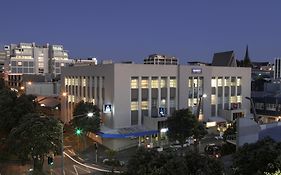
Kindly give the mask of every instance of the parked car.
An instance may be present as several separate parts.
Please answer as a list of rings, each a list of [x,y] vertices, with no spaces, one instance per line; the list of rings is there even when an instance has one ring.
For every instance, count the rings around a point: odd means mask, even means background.
[[[216,158],[222,157],[221,156],[221,146],[214,144],[208,144],[207,146],[206,144],[205,150],[204,148],[205,154],[206,154],[211,157]]]

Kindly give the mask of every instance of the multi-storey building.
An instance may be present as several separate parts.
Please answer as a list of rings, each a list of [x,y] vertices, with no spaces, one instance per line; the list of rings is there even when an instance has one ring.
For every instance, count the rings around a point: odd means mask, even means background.
[[[9,46],[5,46],[5,49],[9,51],[9,70],[6,71],[10,73],[31,74],[40,74],[42,75],[51,74],[56,77],[60,72],[61,67],[71,63],[72,61],[68,59],[68,54],[66,50],[64,50],[62,45],[51,45],[47,44],[44,46],[38,46],[33,43],[20,43],[18,44],[12,44]]]
[[[275,58],[274,63],[274,79],[280,79],[281,77],[281,59],[279,58]]]
[[[99,134],[100,142],[108,147],[118,150],[136,144],[141,138],[150,135],[158,134],[161,129],[165,128],[165,121],[176,109],[189,108],[195,111],[200,110],[199,120],[215,122],[219,119],[226,121],[231,121],[249,114],[249,101],[243,99],[250,96],[251,68],[233,67],[199,66],[181,65],[155,65],[133,64],[103,64],[79,67],[66,67],[62,69],[62,91],[68,95],[63,98],[62,107],[63,119],[66,123],[72,119],[72,112],[75,104],[82,100],[88,102],[92,102],[98,106],[103,111],[102,115],[104,123]],[[203,106],[198,108],[199,102]]]
[[[176,57],[163,55],[157,54],[153,54],[151,55],[150,55],[146,58],[144,60],[144,64],[155,64],[170,65],[177,65],[178,63],[178,61]]]

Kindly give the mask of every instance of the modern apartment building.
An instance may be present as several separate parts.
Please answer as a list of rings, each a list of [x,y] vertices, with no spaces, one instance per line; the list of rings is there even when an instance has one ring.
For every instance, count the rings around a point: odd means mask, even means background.
[[[63,119],[66,123],[72,119],[72,112],[75,104],[82,100],[88,102],[92,102],[98,106],[103,111],[102,116],[104,122],[98,137],[100,142],[111,149],[119,150],[136,144],[141,138],[157,134],[165,128],[165,121],[176,109],[189,108],[195,113],[199,108],[200,112],[199,119],[207,122],[228,121],[232,121],[239,117],[244,117],[249,114],[250,104],[248,100],[243,100],[247,97],[250,97],[251,69],[238,67],[176,65],[158,65],[136,64],[101,64],[97,65],[72,67],[64,67],[61,74],[62,82],[62,92],[66,92],[67,96],[63,97],[62,108]],[[198,106],[200,101],[202,107]]]
[[[8,46],[5,46],[5,50],[8,50],[9,54],[8,58],[9,62],[8,70],[5,70],[9,73],[32,74],[39,74],[43,75],[50,74],[55,77],[60,74],[60,68],[66,65],[71,63],[72,61],[68,59],[68,54],[66,50],[64,50],[62,45],[51,45],[47,44],[43,46],[39,46],[34,43],[21,43],[17,44],[12,44]]]
[[[176,57],[164,55],[158,54],[153,54],[151,55],[150,55],[146,58],[144,60],[144,64],[155,64],[170,65],[177,65],[178,63],[178,61]]]

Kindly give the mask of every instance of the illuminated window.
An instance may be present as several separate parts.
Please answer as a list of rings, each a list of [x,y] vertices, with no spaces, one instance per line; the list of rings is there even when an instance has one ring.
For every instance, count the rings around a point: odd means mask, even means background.
[[[72,78],[70,80],[70,85],[75,85],[75,80],[76,79]]]
[[[237,96],[237,103],[242,103],[242,96]]]
[[[131,111],[139,110],[138,109],[138,102],[136,101],[132,101],[131,104]]]
[[[65,78],[65,85],[68,85],[68,78]]]
[[[222,86],[222,81],[223,83],[222,78],[223,77],[219,77],[218,80],[217,84],[218,82],[218,87],[221,86]]]
[[[214,104],[216,104],[216,95],[211,95],[211,102],[212,106]]]
[[[144,88],[148,88],[148,79],[142,79],[141,82],[141,87]]]
[[[82,80],[82,86],[86,86],[86,79],[85,76]]]
[[[192,81],[193,83],[192,78],[193,77],[189,77],[188,83],[188,87],[191,88],[192,86]]]
[[[238,77],[237,80],[237,86],[241,86],[241,77]]]
[[[43,68],[44,67],[44,63],[38,63],[38,67]]]
[[[143,110],[147,110],[148,108],[148,101],[142,101],[141,104],[141,109]]]
[[[62,67],[65,66],[64,62],[63,64],[62,62],[60,66]]]
[[[231,96],[230,101],[230,103],[236,103],[237,101],[237,100],[236,96]]]
[[[214,77],[212,77],[211,83],[211,87],[217,87],[216,78]]]
[[[171,78],[170,81],[170,88],[176,88],[177,86],[177,82],[175,78]]]
[[[231,85],[230,78],[231,77],[225,77],[224,82],[224,86],[230,86]]]
[[[20,62],[17,62],[18,67],[19,66],[22,66],[22,62],[18,61]]]
[[[166,78],[162,78],[160,83],[160,87],[163,88],[167,87],[167,79]]]
[[[136,78],[132,78],[131,81],[131,89],[137,89],[138,87],[138,79]]]
[[[158,79],[152,79],[151,84],[151,88],[158,88]]]
[[[74,85],[77,86],[78,86],[78,77],[75,77],[74,80]]]

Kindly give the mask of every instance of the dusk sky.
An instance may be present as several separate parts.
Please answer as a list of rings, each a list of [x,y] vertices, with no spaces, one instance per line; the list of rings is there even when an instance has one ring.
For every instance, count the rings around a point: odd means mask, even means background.
[[[2,49],[4,44],[24,42],[35,42],[40,45],[48,43],[53,44],[62,44],[69,52],[70,57],[95,57],[99,60],[106,59],[111,59],[115,61],[130,60],[141,63],[144,58],[151,54],[158,53],[176,56],[182,64],[191,61],[202,61],[211,62],[214,52],[234,50],[237,58],[241,60],[244,56],[246,45],[249,45],[250,58],[254,61],[272,61],[276,57],[281,57],[281,0],[266,1],[262,0],[237,0],[233,1],[217,0],[179,0],[175,1],[159,0],[103,0],[99,1],[93,0],[49,0],[45,1],[37,0],[7,0],[1,2],[0,19],[0,45]]]

